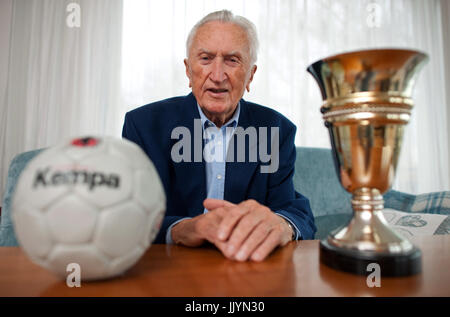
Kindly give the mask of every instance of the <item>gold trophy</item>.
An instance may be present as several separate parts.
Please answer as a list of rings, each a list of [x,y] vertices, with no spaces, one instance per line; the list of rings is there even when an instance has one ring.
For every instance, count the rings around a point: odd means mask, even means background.
[[[413,102],[411,96],[414,83],[420,68],[428,59],[426,55],[417,51],[398,49],[374,49],[346,53],[322,59],[310,65],[307,70],[311,73],[319,85],[324,102],[321,108],[326,127],[328,128],[336,170],[342,186],[352,194],[353,217],[347,225],[334,231],[325,239],[320,242],[320,261],[336,269],[363,275],[368,274],[367,268],[370,263],[376,263],[380,265],[381,276],[405,276],[421,272],[421,251],[405,238],[389,227],[382,213],[384,202],[382,194],[386,192],[392,184],[401,148],[404,130],[410,119]]]

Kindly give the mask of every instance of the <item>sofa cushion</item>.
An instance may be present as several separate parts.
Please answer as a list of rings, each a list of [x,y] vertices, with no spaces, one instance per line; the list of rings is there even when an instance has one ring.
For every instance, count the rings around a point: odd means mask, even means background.
[[[0,219],[0,246],[17,246],[18,244],[15,236],[11,219],[11,212],[12,196],[16,186],[19,177],[24,168],[29,161],[43,150],[34,150],[17,155],[11,162],[9,168],[7,180],[7,186],[5,192],[2,207],[3,205],[3,210],[2,215]]]
[[[314,215],[316,217],[327,215],[344,214],[352,214],[351,201],[351,196],[341,185],[336,174],[335,167],[330,149],[326,149],[302,147],[297,147],[297,156],[295,166],[295,173],[293,179],[296,190],[308,198]]]
[[[347,214],[339,214],[319,216],[315,218],[315,223],[317,230],[315,235],[315,239],[323,239],[327,237],[329,233],[340,227],[344,226],[349,222],[352,217],[352,214],[345,213]]]

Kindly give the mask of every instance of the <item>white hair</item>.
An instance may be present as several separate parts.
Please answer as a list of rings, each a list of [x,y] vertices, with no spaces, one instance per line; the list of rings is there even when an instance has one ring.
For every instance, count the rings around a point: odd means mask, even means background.
[[[208,22],[217,21],[225,23],[231,23],[236,25],[242,28],[246,33],[249,44],[250,52],[251,64],[255,63],[257,59],[257,54],[259,47],[259,43],[258,39],[255,25],[250,21],[244,17],[235,15],[229,10],[223,10],[219,11],[213,12],[207,15],[198,22],[191,30],[188,36],[186,43],[186,54],[189,58],[189,51],[192,44],[194,38],[199,28]]]

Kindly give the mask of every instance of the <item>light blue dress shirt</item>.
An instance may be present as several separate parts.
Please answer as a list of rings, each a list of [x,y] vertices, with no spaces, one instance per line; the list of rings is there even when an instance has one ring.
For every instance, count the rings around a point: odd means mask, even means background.
[[[239,103],[231,119],[220,128],[207,118],[198,104],[197,105],[203,129],[204,147],[203,153],[205,162],[207,198],[222,199],[224,198],[225,175],[226,161],[226,155],[229,143],[230,140],[237,126],[240,112],[240,103]],[[171,230],[174,225],[191,217],[186,217],[174,222],[168,229],[166,235],[166,244],[174,244],[171,235]],[[277,215],[281,216],[290,223],[295,232],[295,239],[298,239],[299,235],[299,230],[291,221],[284,216],[277,213]],[[205,207],[204,212],[205,213],[209,212]]]

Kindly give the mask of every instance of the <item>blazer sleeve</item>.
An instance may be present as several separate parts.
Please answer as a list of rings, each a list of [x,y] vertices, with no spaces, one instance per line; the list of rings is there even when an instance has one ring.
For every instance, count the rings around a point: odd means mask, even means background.
[[[149,147],[145,145],[148,143],[154,145],[159,145],[158,140],[148,140],[150,136],[142,137],[142,136],[135,124],[131,114],[127,113],[125,117],[122,133],[122,137],[135,143],[143,149],[143,150],[153,162],[157,170],[163,184],[167,199],[166,200],[170,199],[168,192],[168,188],[170,188],[169,168],[167,163],[167,159],[163,157],[163,151],[157,150],[158,146]],[[169,203],[166,206],[166,212],[159,232],[153,242],[154,244],[162,243],[166,243],[166,233],[168,228],[174,223],[186,217],[184,216],[168,216],[168,208],[170,208]],[[152,137],[158,138],[160,136],[157,136],[152,133]],[[143,142],[147,140],[147,142]]]
[[[294,190],[293,178],[295,166],[296,154],[296,150],[294,141],[296,132],[296,126],[291,124],[284,130],[284,135],[280,135],[279,160],[279,166],[278,170],[269,176],[267,197],[266,202],[269,208],[275,212],[283,216],[292,222],[299,231],[297,238],[306,239],[314,239],[314,235],[316,230],[314,219],[308,198]]]

